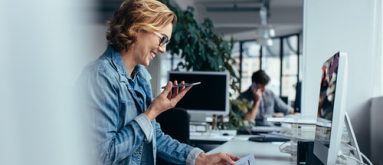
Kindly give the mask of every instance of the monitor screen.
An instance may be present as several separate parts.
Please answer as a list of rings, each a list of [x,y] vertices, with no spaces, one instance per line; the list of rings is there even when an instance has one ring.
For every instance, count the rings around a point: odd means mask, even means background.
[[[335,163],[338,147],[340,144],[340,139],[342,135],[342,126],[344,119],[344,105],[346,85],[346,55],[342,53],[336,53],[323,64],[321,69],[322,73],[321,77],[318,103],[317,116],[317,123],[315,135],[314,148],[314,154],[325,164],[331,164]]]
[[[169,72],[169,80],[173,82],[175,79],[179,82],[184,81],[187,83],[201,82],[201,84],[192,87],[192,89],[177,103],[176,107],[184,108],[189,111],[200,111],[205,113],[216,114],[228,114],[229,106],[229,97],[228,93],[229,81],[229,76],[227,72]]]

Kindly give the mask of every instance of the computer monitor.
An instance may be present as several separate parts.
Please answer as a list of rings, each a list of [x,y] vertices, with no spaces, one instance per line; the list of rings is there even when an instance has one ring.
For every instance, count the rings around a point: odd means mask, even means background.
[[[345,106],[347,83],[347,58],[346,53],[338,52],[327,60],[322,67],[322,74],[320,86],[320,90],[318,107],[317,114],[317,124],[316,128],[313,152],[316,157],[324,164],[335,164],[339,152],[344,125],[345,113]]]
[[[187,83],[201,82],[200,85],[193,86],[191,90],[180,100],[176,106],[177,107],[185,108],[191,115],[199,115],[197,114],[208,115],[216,114],[219,115],[224,115],[228,114],[229,110],[229,76],[228,72],[175,72],[171,71],[173,72],[169,72],[169,80],[172,81],[176,80],[180,83],[181,81],[185,81]],[[191,120],[194,120],[192,116]]]

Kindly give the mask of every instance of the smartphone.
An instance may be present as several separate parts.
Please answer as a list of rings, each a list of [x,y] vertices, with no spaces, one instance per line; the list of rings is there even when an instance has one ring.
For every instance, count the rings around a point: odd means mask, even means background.
[[[177,88],[185,86],[186,87],[193,86],[201,84],[201,82],[195,82],[193,83],[189,83],[181,84],[181,83],[177,85],[173,85],[173,88]],[[164,86],[160,88],[162,88],[163,89],[167,87],[165,86]]]

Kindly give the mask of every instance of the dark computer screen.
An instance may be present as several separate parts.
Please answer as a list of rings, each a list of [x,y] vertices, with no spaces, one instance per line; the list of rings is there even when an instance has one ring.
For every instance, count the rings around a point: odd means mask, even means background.
[[[177,107],[186,108],[184,109],[195,111],[207,111],[224,112],[228,112],[228,82],[229,77],[228,73],[224,72],[169,72],[169,80],[172,81],[176,80],[180,83],[181,81],[185,81],[187,83],[201,82],[200,85],[193,86],[191,90],[184,96],[176,106]]]

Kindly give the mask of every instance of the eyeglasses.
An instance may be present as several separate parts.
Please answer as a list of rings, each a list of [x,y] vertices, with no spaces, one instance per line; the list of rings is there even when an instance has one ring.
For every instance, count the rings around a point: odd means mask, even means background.
[[[169,38],[165,35],[163,35],[157,32],[152,32],[160,38],[159,46],[163,46],[168,44],[170,42]]]

